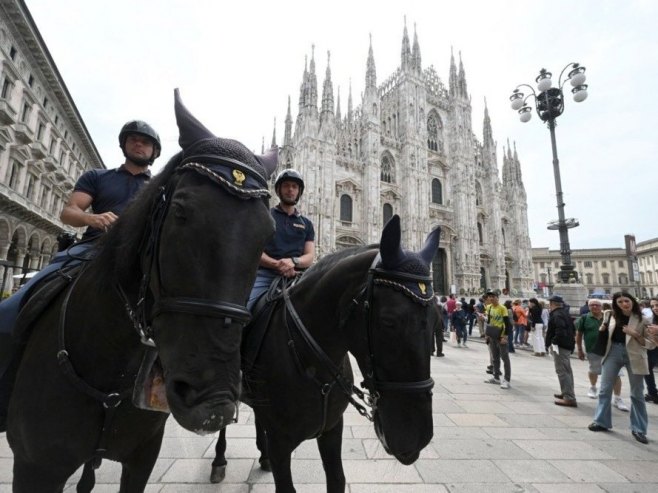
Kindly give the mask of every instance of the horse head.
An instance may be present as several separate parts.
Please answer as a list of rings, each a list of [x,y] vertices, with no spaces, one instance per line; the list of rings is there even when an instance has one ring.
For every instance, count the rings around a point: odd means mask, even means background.
[[[164,372],[168,404],[176,420],[186,429],[200,433],[209,433],[225,427],[234,416],[239,393],[241,330],[249,318],[245,303],[253,283],[263,247],[275,230],[267,204],[267,180],[276,166],[277,154],[276,148],[263,156],[256,156],[238,141],[216,137],[185,108],[176,89],[175,96],[175,112],[180,134],[179,143],[183,151],[175,157],[177,171],[162,189],[162,195],[156,200],[151,227],[151,253],[142,258],[143,269],[150,274],[149,284],[152,307],[150,324]]]
[[[432,344],[432,329],[435,318],[434,303],[430,274],[430,263],[437,250],[440,236],[440,227],[430,233],[422,250],[416,253],[402,250],[400,243],[401,234],[399,217],[395,215],[383,229],[379,250],[380,261],[370,271],[370,277],[366,318],[367,332],[367,355],[357,359],[365,379],[364,386],[370,391],[373,404],[373,418],[376,434],[387,452],[406,465],[413,463],[433,436],[432,408],[432,393],[433,381],[430,376],[430,356]]]

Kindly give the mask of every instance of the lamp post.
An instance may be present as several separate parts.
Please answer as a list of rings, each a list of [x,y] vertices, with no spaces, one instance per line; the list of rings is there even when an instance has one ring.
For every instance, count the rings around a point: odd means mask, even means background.
[[[559,274],[562,283],[567,283],[571,280],[578,281],[578,277],[571,260],[571,252],[568,235],[568,230],[579,225],[578,221],[573,218],[565,218],[564,205],[555,135],[556,119],[564,112],[564,98],[563,87],[567,81],[571,82],[574,102],[583,102],[587,97],[587,90],[585,68],[576,63],[571,63],[563,68],[558,79],[558,86],[553,88],[552,73],[542,68],[535,80],[537,84],[537,91],[531,86],[527,84],[521,84],[515,89],[510,97],[512,110],[518,111],[520,119],[524,123],[530,121],[532,114],[532,108],[528,103],[529,99],[534,99],[535,109],[540,119],[547,124],[550,132],[558,214],[558,220],[549,222],[548,230],[558,230],[560,237],[560,251],[562,263]],[[520,91],[521,87],[529,88],[530,93],[526,95]],[[564,72],[569,69],[568,76],[563,80]]]

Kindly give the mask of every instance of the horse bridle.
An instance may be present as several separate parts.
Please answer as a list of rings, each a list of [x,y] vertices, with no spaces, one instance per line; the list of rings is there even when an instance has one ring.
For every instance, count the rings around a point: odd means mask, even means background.
[[[262,188],[243,188],[232,183],[226,179],[226,169],[234,168],[239,164],[235,160],[215,158],[213,164],[203,164],[195,162],[189,162],[182,165],[175,175],[171,177],[165,186],[161,187],[153,205],[149,226],[146,230],[142,242],[140,262],[142,266],[143,273],[138,292],[138,302],[133,306],[122,287],[117,283],[117,289],[124,304],[127,313],[140,337],[142,343],[155,348],[152,323],[160,315],[167,312],[181,313],[223,319],[223,328],[236,325],[241,329],[252,318],[245,306],[225,301],[203,298],[161,296],[160,289],[162,285],[158,253],[162,228],[174,192],[179,180],[173,178],[180,175],[181,171],[191,170],[206,176],[230,193],[246,200],[253,198],[267,199],[270,195],[264,179],[244,166],[239,168],[255,179]],[[149,290],[154,299],[150,312],[146,307]],[[151,289],[151,281],[155,276],[158,293]]]
[[[378,253],[369,268],[366,285],[353,300],[355,306],[361,305],[358,299],[365,295],[363,302],[363,308],[365,312],[368,353],[368,364],[361,387],[367,391],[365,392],[344,379],[340,370],[326,354],[312,336],[302,321],[293,304],[288,290],[284,284],[283,293],[285,307],[300,335],[315,356],[332,376],[332,383],[321,384],[321,393],[324,399],[328,399],[328,394],[336,383],[358,412],[369,420],[373,421],[381,391],[402,392],[407,393],[430,392],[434,385],[434,381],[431,377],[425,380],[409,382],[392,382],[379,379],[376,375],[375,357],[373,349],[374,327],[373,320],[373,298],[374,286],[378,285],[395,288],[412,298],[415,302],[428,305],[434,302],[434,296],[430,292],[428,296],[419,296],[403,284],[411,282],[424,283],[431,287],[431,277],[416,275],[398,271],[391,271],[376,267],[381,259]],[[357,401],[351,394],[356,395],[364,404]],[[297,354],[295,359],[300,360]],[[324,429],[321,425],[320,432]],[[290,346],[294,349],[294,344]]]

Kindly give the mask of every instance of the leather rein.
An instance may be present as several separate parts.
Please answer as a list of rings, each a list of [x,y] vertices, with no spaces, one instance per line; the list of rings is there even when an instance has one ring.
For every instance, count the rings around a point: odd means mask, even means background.
[[[289,346],[293,352],[297,366],[301,369],[301,359],[293,340],[286,312],[289,313],[294,327],[314,356],[331,376],[331,381],[323,383],[314,377],[319,386],[323,402],[323,410],[321,424],[315,437],[321,435],[326,424],[329,394],[336,384],[360,415],[372,422],[377,408],[378,401],[381,396],[380,391],[402,392],[406,393],[431,392],[435,382],[431,377],[425,380],[409,382],[392,382],[382,380],[376,377],[375,364],[376,358],[373,350],[374,328],[373,294],[375,285],[396,288],[411,296],[414,301],[427,306],[434,301],[433,295],[422,297],[417,295],[404,286],[405,282],[419,282],[430,283],[432,278],[396,271],[390,271],[375,267],[381,259],[378,253],[369,268],[366,285],[352,301],[356,307],[361,305],[365,313],[368,348],[369,353],[364,380],[360,385],[365,392],[354,385],[342,375],[341,369],[330,359],[305,326],[293,304],[287,286],[283,285],[284,311],[284,318],[289,338]]]

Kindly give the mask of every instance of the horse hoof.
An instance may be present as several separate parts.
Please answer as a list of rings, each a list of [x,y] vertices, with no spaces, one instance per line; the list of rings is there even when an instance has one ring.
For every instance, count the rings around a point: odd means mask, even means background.
[[[212,466],[211,471],[210,478],[210,482],[213,483],[219,483],[225,478],[226,472],[226,465],[222,465],[224,466]]]
[[[262,470],[270,472],[271,470],[271,464],[269,459],[267,458],[261,458],[259,459],[260,467]]]

